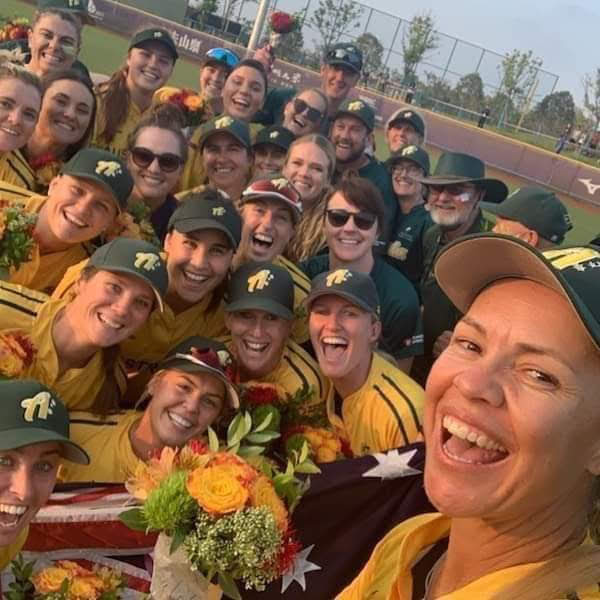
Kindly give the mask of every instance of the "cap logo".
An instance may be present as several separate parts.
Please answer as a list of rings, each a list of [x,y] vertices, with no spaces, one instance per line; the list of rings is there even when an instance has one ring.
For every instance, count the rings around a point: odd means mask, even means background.
[[[580,272],[584,272],[588,266],[592,268],[598,268],[600,265],[600,253],[590,248],[570,248],[558,250],[553,250],[544,252],[544,256],[552,263],[552,266],[558,270],[563,270],[571,267]],[[596,263],[593,262],[595,259]],[[587,265],[583,263],[588,263]]]
[[[221,366],[225,368],[230,364],[232,363],[232,358],[230,353],[226,350],[220,350],[216,352]]]
[[[221,206],[217,207],[213,207],[212,210],[212,215],[221,217],[221,216],[225,215],[226,211],[225,207]]]
[[[80,6],[80,1],[78,0],[68,0],[68,4],[70,8],[75,8]]]
[[[154,38],[161,38],[163,35],[163,33],[159,31],[155,31],[153,35]]]
[[[417,146],[413,145],[411,145],[404,148],[401,153],[402,156],[408,156],[413,154],[417,152],[418,150]]]
[[[215,128],[219,129],[228,127],[233,124],[234,120],[229,116],[223,116],[215,121],[214,124]]]
[[[97,174],[106,176],[107,177],[114,177],[118,175],[122,174],[122,169],[120,163],[113,161],[106,161],[102,160],[97,162],[95,170]]]
[[[346,50],[341,48],[337,48],[335,52],[335,57],[338,58],[342,59],[343,58],[346,56]]]
[[[45,420],[49,417],[48,416],[53,414],[53,409],[57,404],[50,393],[46,391],[42,391],[31,398],[26,398],[22,400],[21,407],[25,409],[23,417],[25,421],[32,422],[36,416],[36,408],[37,410],[37,418]]]
[[[326,278],[326,287],[331,287],[334,285],[340,285],[347,281],[348,279],[352,277],[352,273],[346,269],[339,269],[329,274]]]
[[[269,286],[270,282],[274,279],[274,276],[269,269],[264,269],[248,278],[248,292],[253,293],[257,290],[262,290]]]
[[[404,117],[409,118],[413,116],[413,113],[410,111],[403,113],[403,115]]]
[[[364,104],[362,101],[358,100],[356,101],[350,102],[348,105],[348,110],[351,111],[359,111],[363,109],[364,108]]]
[[[281,190],[281,189],[285,189],[288,185],[289,183],[287,179],[283,178],[277,178],[279,179],[275,179],[271,180],[271,182],[275,188]]]
[[[140,269],[147,271],[153,271],[157,268],[160,263],[160,255],[153,253],[147,253],[139,252],[135,254],[136,258],[134,264],[135,268]]]
[[[272,139],[277,139],[275,138],[279,137],[279,133],[278,131],[274,131],[270,133],[269,137]]]

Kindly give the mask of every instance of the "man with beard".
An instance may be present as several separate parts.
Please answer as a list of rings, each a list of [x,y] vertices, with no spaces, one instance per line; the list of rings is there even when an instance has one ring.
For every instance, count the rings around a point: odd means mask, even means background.
[[[345,172],[355,171],[360,177],[370,180],[379,190],[383,198],[385,209],[385,218],[384,229],[380,240],[388,240],[390,224],[395,223],[397,212],[397,204],[394,197],[390,174],[381,162],[366,153],[375,124],[375,113],[371,106],[361,100],[345,100],[341,105],[334,118],[329,137],[334,146],[336,153],[336,179],[342,178]]]
[[[413,145],[420,147],[425,143],[426,128],[425,123],[421,116],[412,109],[399,109],[391,115],[386,124],[386,140],[390,153],[394,153],[404,146]]]
[[[444,246],[462,236],[485,231],[487,227],[480,206],[482,200],[493,203],[502,202],[509,192],[506,185],[498,179],[485,178],[485,164],[473,155],[448,152],[441,155],[433,175],[419,180],[428,187],[428,207],[434,224],[425,234],[423,244],[424,265],[420,285],[420,289],[423,306],[423,321],[425,341],[425,354],[414,361],[412,375],[420,382],[424,382],[435,359],[447,346],[453,329],[460,315],[439,286],[433,272],[433,265],[438,254]]]

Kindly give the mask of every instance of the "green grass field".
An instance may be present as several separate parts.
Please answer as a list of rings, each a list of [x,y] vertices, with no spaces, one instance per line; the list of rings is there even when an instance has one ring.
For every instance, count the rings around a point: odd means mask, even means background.
[[[91,71],[109,74],[119,68],[126,54],[127,48],[127,39],[111,32],[99,28],[87,27],[84,30],[84,40],[80,58]],[[567,243],[574,244],[586,243],[600,232],[600,209],[566,196],[560,193],[561,198],[567,205],[575,228],[567,235]],[[197,87],[198,69],[197,64],[187,59],[178,60],[172,80],[173,85]],[[19,0],[1,0],[0,17],[26,16],[31,18],[33,6]],[[510,175],[502,171],[489,168],[488,175],[503,180],[511,190],[531,184],[528,180]],[[379,157],[385,160],[386,146],[382,131],[377,131],[376,142]],[[434,165],[440,153],[439,149],[430,146],[426,147],[431,156]]]

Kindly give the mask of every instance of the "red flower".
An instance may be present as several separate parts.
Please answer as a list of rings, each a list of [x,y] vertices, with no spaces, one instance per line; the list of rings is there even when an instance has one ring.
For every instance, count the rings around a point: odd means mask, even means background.
[[[193,439],[187,443],[187,447],[193,452],[200,455],[206,454],[209,450],[208,445],[202,441],[197,439]]]
[[[347,458],[354,458],[354,455],[349,442],[348,440],[340,436],[341,448],[342,454]]]
[[[56,156],[51,152],[47,152],[34,159],[30,160],[30,165],[32,169],[37,170],[42,168],[52,163],[57,162]]]
[[[274,405],[279,403],[280,399],[275,389],[268,386],[253,386],[246,389],[246,392],[244,398],[248,403],[255,406],[268,404],[272,404]]]
[[[280,574],[284,573],[291,567],[296,556],[302,547],[296,538],[296,531],[290,526],[283,537],[282,545],[277,559],[278,561],[277,569]]]
[[[272,13],[270,19],[270,23],[272,30],[276,33],[282,34],[286,34],[292,32],[296,28],[297,24],[295,17],[287,13],[281,11],[277,11]]]

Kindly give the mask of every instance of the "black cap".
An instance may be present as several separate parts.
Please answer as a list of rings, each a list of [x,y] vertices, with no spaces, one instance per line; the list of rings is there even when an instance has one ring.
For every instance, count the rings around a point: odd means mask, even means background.
[[[430,161],[428,153],[423,149],[415,145],[407,145],[392,153],[386,162],[386,164],[390,170],[399,162],[406,161],[410,161],[422,169],[425,177],[429,176],[430,170]]]
[[[423,137],[425,136],[425,125],[424,121],[420,115],[412,109],[398,109],[391,115],[386,124],[386,130],[390,128],[393,123],[405,121],[411,125],[415,130],[418,133]]]
[[[372,107],[364,101],[359,99],[348,99],[344,100],[335,114],[334,120],[343,115],[349,115],[361,120],[369,131],[373,131],[375,124],[375,113]]]
[[[295,140],[296,136],[291,131],[284,127],[279,125],[275,125],[261,129],[256,136],[252,147],[269,144],[277,146],[287,152],[292,142]]]
[[[175,60],[179,57],[174,40],[169,32],[163,28],[149,28],[136,33],[131,40],[129,45],[129,49],[142,46],[144,43],[152,41],[160,43],[166,48]]]
[[[218,133],[228,133],[241,143],[245,147],[249,149],[251,148],[250,130],[249,125],[245,122],[234,118],[228,115],[223,115],[212,118],[201,126],[200,135],[197,143],[200,148],[202,148],[207,139],[212,135]]]
[[[231,277],[228,288],[228,303],[224,309],[228,312],[233,312],[256,309],[268,312],[287,320],[292,320],[294,316],[294,285],[291,275],[285,268],[269,263],[250,262],[241,266]]]
[[[350,43],[337,43],[327,50],[325,54],[324,62],[329,65],[339,65],[347,67],[358,74],[362,70],[363,64],[363,57],[362,50],[354,44]]]

